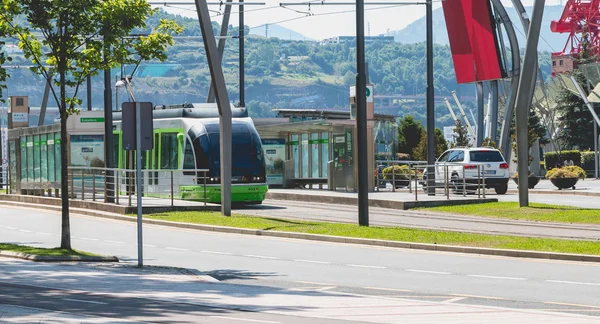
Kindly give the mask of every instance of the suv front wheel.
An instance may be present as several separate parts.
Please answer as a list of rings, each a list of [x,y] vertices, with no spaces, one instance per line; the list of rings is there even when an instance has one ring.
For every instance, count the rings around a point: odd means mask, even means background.
[[[494,189],[496,193],[497,194],[502,195],[506,194],[506,193],[508,189],[508,184],[505,184],[497,186]]]

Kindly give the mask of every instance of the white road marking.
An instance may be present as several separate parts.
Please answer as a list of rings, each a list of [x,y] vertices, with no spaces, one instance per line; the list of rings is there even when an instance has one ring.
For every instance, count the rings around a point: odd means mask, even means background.
[[[469,277],[484,278],[493,279],[512,280],[527,280],[527,278],[511,277],[494,276],[484,275],[474,275],[471,274],[466,276]]]
[[[583,304],[562,303],[560,302],[544,302],[544,304],[562,305],[567,306],[581,307],[590,308],[596,308],[596,309],[600,308],[600,306],[587,305]]]
[[[271,321],[258,320],[239,318],[223,316],[218,316],[214,315],[209,317],[216,318],[217,318],[229,320],[233,320],[242,321],[260,323],[268,323],[277,324],[281,322]]]
[[[299,259],[295,259],[292,261],[299,262],[311,263],[320,264],[331,264],[331,262],[321,261],[307,260]]]
[[[5,228],[11,230],[17,230],[17,228],[11,227],[6,226]]]
[[[444,303],[452,303],[463,300],[469,298],[468,297],[463,297],[465,296],[461,297],[455,297],[441,302]]]
[[[18,231],[28,233],[32,233],[32,231],[20,229],[18,229]]]
[[[169,247],[165,247],[165,249],[179,251],[190,251],[189,249],[181,248]]]
[[[156,245],[144,244],[143,243],[143,247],[156,248],[157,246]]]
[[[106,240],[104,241],[108,243],[121,244],[125,244],[125,242],[117,241],[110,240]]]
[[[267,259],[277,259],[279,258],[268,256],[252,255],[244,255],[242,256],[254,258]]]
[[[94,241],[98,241],[98,239],[93,238],[81,237],[78,239],[83,240]]]
[[[317,282],[303,281],[293,281],[296,283],[308,284],[323,285],[328,286],[332,284],[330,283],[321,283]]]
[[[365,289],[381,290],[384,291],[402,292],[412,292],[412,290],[397,289],[389,288],[371,287],[362,287]]]
[[[495,300],[505,300],[504,298],[488,296],[475,295],[463,294],[451,294],[452,296],[456,296],[472,298],[490,299]]]
[[[347,264],[347,266],[353,267],[366,268],[381,269],[385,269],[388,267],[378,266],[365,265],[355,264]]]
[[[233,255],[233,253],[226,252],[212,251],[199,251],[202,253],[206,253],[222,255]]]
[[[432,271],[427,270],[411,269],[405,269],[405,271],[412,272],[422,273],[435,274],[445,275],[449,275],[452,273],[448,272]]]
[[[53,234],[42,232],[36,232],[36,234],[48,236],[52,236]]]
[[[108,303],[93,301],[82,300],[76,299],[63,298],[63,300],[77,302],[85,303],[98,304],[103,305],[107,305]]]
[[[600,286],[600,283],[581,282],[570,281],[552,280],[546,280],[546,282],[557,283],[570,284],[585,285]]]

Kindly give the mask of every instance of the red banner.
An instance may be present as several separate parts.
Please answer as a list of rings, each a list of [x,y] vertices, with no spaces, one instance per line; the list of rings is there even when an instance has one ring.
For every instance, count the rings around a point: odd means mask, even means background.
[[[491,8],[489,0],[446,0],[442,2],[450,44],[455,70],[457,83],[467,83],[480,81],[500,79],[504,76],[503,73]]]

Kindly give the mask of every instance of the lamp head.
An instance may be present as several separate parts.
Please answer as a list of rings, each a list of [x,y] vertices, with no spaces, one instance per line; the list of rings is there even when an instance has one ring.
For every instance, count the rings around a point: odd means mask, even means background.
[[[115,87],[118,87],[116,88],[126,86],[126,84],[124,80],[118,80],[115,85]]]

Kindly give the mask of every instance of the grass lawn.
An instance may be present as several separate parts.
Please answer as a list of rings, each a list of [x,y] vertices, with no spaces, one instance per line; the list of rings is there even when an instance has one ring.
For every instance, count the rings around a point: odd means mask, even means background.
[[[143,215],[146,218],[157,219],[169,221],[255,229],[329,235],[334,236],[376,239],[410,242],[495,248],[583,254],[593,254],[600,255],[600,242],[533,238],[461,233],[401,228],[381,227],[363,227],[349,224],[288,220],[264,217],[240,215],[235,214],[230,217],[224,217],[218,212],[169,212]]]
[[[15,252],[24,253],[32,255],[47,256],[98,256],[98,255],[86,252],[79,251],[75,250],[69,250],[58,248],[54,248],[50,249],[46,248],[39,248],[27,246],[11,244],[4,243],[0,243],[0,251],[8,251]]]
[[[474,215],[479,216],[523,220],[552,222],[577,223],[600,224],[600,209],[589,209],[565,206],[530,203],[529,207],[520,208],[517,202],[496,202],[494,203],[472,204],[464,205],[424,208],[419,208],[419,210],[427,211],[444,212],[455,214]]]

